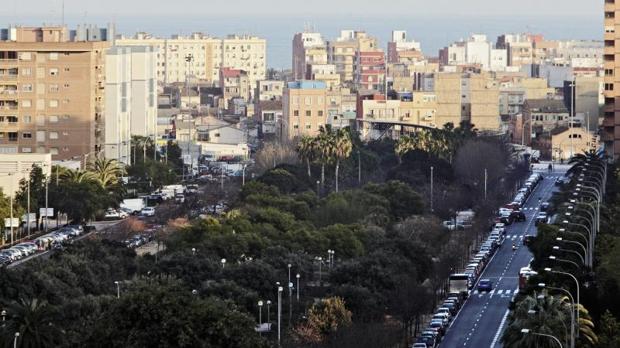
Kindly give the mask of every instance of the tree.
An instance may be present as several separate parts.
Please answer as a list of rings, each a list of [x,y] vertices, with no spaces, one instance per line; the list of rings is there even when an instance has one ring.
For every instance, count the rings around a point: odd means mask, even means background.
[[[93,177],[98,181],[103,188],[107,189],[119,183],[119,179],[125,172],[124,168],[122,168],[118,161],[97,156],[94,161],[90,162],[88,166],[88,170],[92,173]]]
[[[39,207],[45,207],[45,176],[42,170],[39,166],[33,165],[32,169],[28,178],[20,179],[20,188],[15,197],[15,200],[21,207],[26,208],[28,207],[28,181],[30,181],[30,212],[35,212],[39,211]]]
[[[6,327],[2,330],[6,346],[12,346],[13,341],[16,332],[19,332],[18,347],[33,348],[56,347],[61,345],[63,336],[61,329],[57,326],[58,316],[47,302],[36,299],[28,299],[20,298],[19,300],[11,303],[6,307],[7,319]]]
[[[320,343],[325,341],[340,328],[351,326],[351,312],[346,309],[345,303],[342,298],[336,297],[331,297],[320,301],[309,309],[307,321],[296,327],[294,331],[296,338],[302,342],[307,343]]]
[[[60,211],[66,213],[71,220],[75,222],[82,222],[90,219],[94,219],[97,213],[101,212],[107,208],[116,206],[118,203],[117,197],[106,192],[100,184],[92,180],[75,181],[63,180],[57,185],[53,185],[49,186],[49,193],[51,205]]]
[[[352,151],[352,142],[350,134],[347,129],[339,129],[332,134],[333,147],[331,151],[333,160],[331,160],[335,162],[335,191],[338,192],[339,190],[339,172],[341,160],[343,160],[349,157]]]
[[[297,151],[302,160],[306,161],[307,169],[307,174],[310,179],[311,176],[311,167],[310,165],[313,160],[314,162],[316,151],[316,143],[314,138],[307,136],[303,136],[299,141],[297,145]]]
[[[599,329],[599,343],[597,347],[604,348],[613,348],[620,347],[620,337],[618,334],[620,331],[620,324],[617,320],[608,309],[602,316],[600,320]]]

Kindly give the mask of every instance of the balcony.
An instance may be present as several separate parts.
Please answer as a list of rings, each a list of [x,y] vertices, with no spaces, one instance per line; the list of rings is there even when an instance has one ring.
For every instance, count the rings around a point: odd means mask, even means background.
[[[607,128],[611,127],[611,128],[615,127],[615,122],[614,117],[607,117],[603,119],[602,126],[603,128]]]
[[[616,8],[614,0],[606,0],[604,6],[604,11],[607,12],[614,12]]]

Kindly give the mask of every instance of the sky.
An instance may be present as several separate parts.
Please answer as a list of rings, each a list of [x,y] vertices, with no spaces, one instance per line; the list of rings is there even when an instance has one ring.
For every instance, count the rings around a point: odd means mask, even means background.
[[[422,15],[426,14],[495,15],[545,15],[552,16],[575,15],[602,15],[603,0],[389,0],[385,1],[367,0],[172,0],[64,0],[66,15],[106,15],[125,16],[149,14],[154,15],[170,14],[181,15],[190,13],[194,15],[234,15],[238,16],[261,15],[304,15],[327,14],[372,15]],[[0,16],[15,15],[19,17],[26,15],[60,15],[63,0],[3,0],[2,3],[9,5],[0,7]]]

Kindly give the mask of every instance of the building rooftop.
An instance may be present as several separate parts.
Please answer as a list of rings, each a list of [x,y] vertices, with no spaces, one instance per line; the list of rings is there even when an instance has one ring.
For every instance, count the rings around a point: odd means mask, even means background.
[[[323,81],[305,80],[301,80],[299,81],[289,82],[286,86],[290,89],[326,89],[327,87],[326,83]]]
[[[530,99],[525,101],[524,106],[525,109],[528,109],[533,111],[551,113],[568,113],[568,109],[567,109],[562,100],[550,99]]]

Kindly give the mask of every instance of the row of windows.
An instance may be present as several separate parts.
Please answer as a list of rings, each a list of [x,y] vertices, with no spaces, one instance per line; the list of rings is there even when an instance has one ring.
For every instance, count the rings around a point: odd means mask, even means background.
[[[305,124],[305,128],[306,130],[310,130],[312,129],[312,125],[310,124]],[[293,129],[297,130],[299,129],[299,125],[297,124],[293,124]],[[324,125],[320,124],[316,127],[317,130],[321,128]]]
[[[532,119],[533,118],[536,121],[562,121],[564,120],[564,116],[562,115],[552,115],[547,114],[543,115],[533,115]]]
[[[55,108],[59,107],[60,103],[60,101],[56,99],[49,99],[47,102],[47,106],[50,108]],[[46,107],[46,101],[43,99],[37,99],[36,102],[36,109],[39,110],[44,110]],[[24,99],[20,100],[20,106],[23,108],[31,108],[32,106],[32,100],[28,99]],[[63,104],[67,104],[71,101],[68,99],[63,99],[62,102]]]
[[[311,117],[313,116],[311,110],[306,110],[305,112],[305,116]],[[320,109],[317,113],[317,116],[321,117],[324,116],[324,112],[321,110]],[[298,110],[294,110],[293,112],[293,116],[298,116],[300,115],[300,111]]]
[[[70,115],[61,115],[63,116],[56,115],[52,115],[46,116],[42,115],[38,115],[35,120],[37,125],[45,125],[46,121],[49,123],[57,123],[62,120],[63,121],[67,121],[70,119]],[[19,123],[19,117],[15,116],[0,116],[0,123]],[[23,124],[31,124],[33,120],[31,115],[25,115],[20,117]]]

